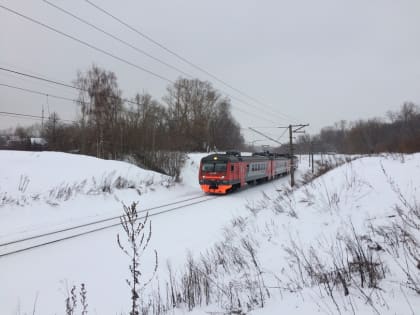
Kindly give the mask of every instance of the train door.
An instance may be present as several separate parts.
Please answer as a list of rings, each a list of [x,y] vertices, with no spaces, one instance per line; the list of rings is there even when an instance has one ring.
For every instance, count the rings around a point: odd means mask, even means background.
[[[267,164],[268,166],[266,172],[266,174],[268,178],[268,180],[271,180],[273,176],[274,172],[273,170],[275,169],[275,163],[274,165],[275,161],[273,160],[268,160]]]
[[[235,181],[240,181],[241,176],[241,172],[240,167],[241,167],[241,163],[235,163],[234,166],[234,177]]]
[[[246,180],[245,181],[247,174],[247,166],[249,166],[245,163],[240,163],[240,183],[241,187],[245,186]]]

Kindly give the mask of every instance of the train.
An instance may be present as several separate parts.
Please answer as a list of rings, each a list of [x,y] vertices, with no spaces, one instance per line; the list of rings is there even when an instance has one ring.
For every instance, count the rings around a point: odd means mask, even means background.
[[[199,183],[202,190],[206,193],[223,195],[251,184],[256,184],[271,180],[289,174],[292,169],[295,170],[298,166],[298,160],[296,156],[291,157],[289,154],[279,154],[267,152],[256,152],[249,156],[242,156],[240,152],[236,151],[228,151],[224,153],[216,153],[203,157],[200,162],[199,175]]]

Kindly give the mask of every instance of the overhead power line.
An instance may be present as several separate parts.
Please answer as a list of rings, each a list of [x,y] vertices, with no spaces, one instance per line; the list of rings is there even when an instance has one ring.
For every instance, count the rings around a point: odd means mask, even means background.
[[[55,4],[54,4],[47,0],[40,0],[48,5],[73,18],[84,24],[117,41],[152,59],[190,78],[195,76],[160,59],[155,57],[141,49],[128,42],[121,39],[117,36],[108,32],[101,28],[89,22],[77,15]],[[251,107],[256,107],[251,104],[244,101],[222,90],[222,92],[231,98]],[[267,112],[271,117],[273,113],[269,113],[263,108],[262,110]],[[277,115],[279,113],[273,112]]]
[[[81,44],[106,55],[112,58],[136,68],[142,71],[150,74],[160,79],[169,83],[174,84],[175,82],[168,78],[154,72],[145,68],[105,50],[87,42],[68,34],[53,27],[16,11],[0,4],[0,8],[1,8],[7,11],[24,19],[40,26]],[[242,112],[253,117],[258,117],[261,119],[275,123],[273,120],[264,117],[258,114],[251,113],[236,106],[232,104],[232,108],[233,107]],[[253,106],[252,105],[236,97],[224,92],[227,96],[249,106]],[[258,108],[260,111],[265,109]]]
[[[56,9],[66,14],[88,26],[123,44],[148,57],[174,70],[183,74],[184,75],[192,78],[194,76],[179,68],[172,65],[154,56],[122,39],[89,22],[82,18],[61,7],[55,4],[54,4],[47,0],[42,0],[43,2]]]
[[[40,118],[41,120],[45,119],[45,117],[34,115],[25,114],[13,112],[8,112],[0,111],[0,115],[2,116],[11,117],[15,117],[13,118],[19,117],[33,119],[39,120]],[[68,122],[76,122],[76,121],[57,118],[57,120]]]
[[[29,89],[11,85],[7,84],[0,83],[0,86],[9,88],[25,92],[40,95],[48,97],[46,98],[50,97],[71,102],[83,103],[86,104],[86,103],[73,99],[65,97],[47,93],[36,90]],[[3,112],[0,112],[3,116],[16,117],[36,118],[37,119],[39,118],[44,119],[44,117],[40,116],[24,114],[19,113],[5,112],[1,111]],[[77,123],[78,122],[74,120],[60,119],[60,121]],[[14,115],[15,116],[10,116],[10,115]]]
[[[152,38],[152,37],[137,29],[129,24],[98,5],[89,0],[85,0],[85,2],[106,15],[110,17],[121,24],[134,32],[143,38],[149,41],[185,63],[205,74],[227,87],[231,89],[262,106],[267,107],[267,104],[265,104],[259,100],[251,96],[239,89],[235,87],[211,73],[202,67],[196,64],[172,50],[165,45]],[[296,119],[288,115],[280,113],[276,111],[275,113],[287,119],[296,120]]]
[[[41,95],[46,97],[50,97],[62,100],[76,103],[80,104],[84,104],[88,105],[88,103],[79,100],[53,94],[48,93],[37,90],[30,89],[12,85],[1,83],[0,82],[0,86],[1,86],[21,91],[34,94]],[[77,121],[71,120],[66,120],[71,122],[75,122]],[[129,111],[128,111],[126,112],[131,112]]]
[[[59,81],[54,80],[39,76],[29,74],[7,68],[0,67],[0,70],[26,77],[50,83],[57,85],[66,87],[74,89],[80,91],[84,92],[88,92],[88,90],[72,85]],[[129,103],[135,105],[139,105],[134,101],[132,101],[128,99],[123,98],[120,100],[124,103]],[[117,96],[109,96],[112,98],[120,98]],[[76,101],[79,102],[81,101]]]
[[[103,49],[97,47],[85,41],[79,39],[73,36],[63,32],[53,27],[25,15],[0,4],[0,8],[1,8],[24,19],[41,26],[47,29],[63,36],[86,46],[94,50],[102,53],[106,55],[138,69],[153,75],[158,78],[167,82],[174,84],[175,82],[170,79],[155,73],[149,70],[135,64],[127,60],[117,56]],[[260,117],[261,119],[275,123],[275,122],[269,119],[263,117],[257,114],[253,114],[247,111],[232,105],[234,107],[239,111],[244,113],[253,117]],[[250,104],[243,101],[226,93],[224,93],[228,96],[239,101],[244,104],[251,106]]]
[[[42,77],[26,73],[21,72],[7,68],[0,67],[0,70],[15,74],[22,76],[28,77],[34,79],[40,80],[46,82],[55,84],[74,89],[81,90],[81,89],[77,87],[63,82],[57,81],[51,79],[43,78]]]
[[[0,8],[1,8],[11,13],[38,25],[42,26],[42,27],[61,35],[76,42],[77,42],[94,50],[102,53],[112,58],[129,65],[154,76],[160,79],[169,83],[175,83],[174,81],[162,75],[156,73],[143,67],[136,64],[107,51],[75,37],[46,24],[14,10],[4,6],[0,4]]]
[[[81,104],[89,104],[87,103],[79,100],[53,94],[48,93],[37,90],[30,89],[12,85],[1,83],[0,82],[0,86],[1,86],[21,91],[34,94],[41,95],[46,97],[50,97],[66,101],[73,102]],[[48,82],[54,83],[53,79],[52,81],[47,79]],[[30,76],[35,78],[37,77],[35,76]]]
[[[52,94],[35,90],[31,89],[24,88],[12,85],[1,83],[0,82],[0,86],[7,87],[9,88],[27,92],[30,93],[44,96],[48,97],[52,97],[58,99],[68,101],[85,104],[87,104],[88,103],[84,102],[78,100]]]
[[[0,70],[19,75],[46,82],[66,87],[74,89],[85,92],[88,92],[88,90],[80,88],[76,86],[68,84],[63,82],[50,79],[43,77],[38,76],[29,74],[14,70],[6,68],[0,67]],[[12,86],[5,84],[1,85],[6,86],[13,88],[18,89],[29,92],[33,91],[37,94],[48,96],[47,95],[54,97],[53,95],[43,92],[36,91],[19,87]],[[129,103],[135,105],[139,104],[133,101],[124,98],[120,100],[124,103]],[[59,96],[59,98],[67,100],[71,100],[80,103],[85,104],[87,103],[77,100],[71,99],[67,99],[64,97]],[[236,109],[249,115],[256,116],[242,109]],[[116,96],[109,96],[113,98],[119,98]],[[260,116],[260,118],[266,120],[266,119]]]
[[[255,129],[251,127],[249,127],[249,129],[260,135],[261,135],[270,140],[280,145],[282,144],[282,143],[275,139]]]

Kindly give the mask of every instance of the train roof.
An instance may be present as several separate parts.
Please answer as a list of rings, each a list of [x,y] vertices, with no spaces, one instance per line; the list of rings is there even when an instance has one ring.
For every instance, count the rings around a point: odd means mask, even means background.
[[[202,158],[201,161],[204,162],[222,161],[224,162],[231,161],[229,162],[246,161],[262,161],[274,159],[290,159],[290,154],[283,154],[271,153],[267,151],[263,152],[258,152],[252,153],[252,156],[242,156],[240,152],[236,151],[228,151],[224,153],[214,153]]]
[[[238,155],[237,155],[226,153],[215,153],[204,157],[200,160],[203,162],[224,161],[222,162],[233,161],[242,161],[243,157],[242,158],[240,154]]]

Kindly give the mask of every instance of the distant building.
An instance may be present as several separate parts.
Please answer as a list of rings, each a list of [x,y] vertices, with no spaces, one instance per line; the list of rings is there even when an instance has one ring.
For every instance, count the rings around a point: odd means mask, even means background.
[[[30,140],[31,145],[46,146],[48,143],[44,138],[36,137],[31,137]]]
[[[9,135],[0,137],[0,150],[14,150],[37,151],[41,151],[48,150],[48,142],[44,138],[38,137],[34,137],[22,138],[16,135]]]

